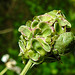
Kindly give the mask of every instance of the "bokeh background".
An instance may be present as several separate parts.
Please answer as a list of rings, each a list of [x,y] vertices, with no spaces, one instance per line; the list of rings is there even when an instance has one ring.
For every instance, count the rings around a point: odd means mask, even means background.
[[[18,57],[19,51],[18,42],[20,34],[18,31],[18,29],[21,25],[25,25],[26,21],[28,20],[32,20],[32,19],[35,15],[37,15],[35,16],[40,15],[55,9],[57,10],[61,10],[65,15],[67,19],[72,25],[72,30],[71,30],[75,35],[75,0],[0,0],[0,58],[1,60],[1,58],[4,54],[8,54],[14,59],[17,61],[17,65],[23,69],[24,65],[22,63],[21,57]],[[27,75],[73,75],[73,74],[75,75],[75,51],[74,51],[70,53],[62,57],[61,56],[62,63],[58,62],[48,63],[44,63],[37,66],[35,66],[31,69],[28,71]],[[17,75],[16,73],[10,70],[9,70],[4,74],[7,75]],[[4,69],[2,68],[5,68],[5,65],[0,59],[0,71]]]

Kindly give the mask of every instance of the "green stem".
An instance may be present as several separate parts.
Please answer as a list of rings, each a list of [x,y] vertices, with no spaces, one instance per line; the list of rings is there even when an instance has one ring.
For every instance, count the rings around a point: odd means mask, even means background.
[[[0,75],[2,75],[9,69],[7,67],[3,69],[0,73]]]
[[[29,60],[25,67],[24,68],[20,75],[26,75],[27,71],[28,71],[32,64],[32,60]]]

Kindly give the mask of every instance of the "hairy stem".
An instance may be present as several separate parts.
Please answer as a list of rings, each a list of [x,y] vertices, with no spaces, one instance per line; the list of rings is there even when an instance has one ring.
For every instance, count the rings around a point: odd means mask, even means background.
[[[7,67],[3,69],[0,73],[0,75],[2,75],[9,69]]]
[[[27,71],[28,71],[32,64],[32,60],[29,60],[27,64],[25,66],[23,70],[20,75],[26,75]]]

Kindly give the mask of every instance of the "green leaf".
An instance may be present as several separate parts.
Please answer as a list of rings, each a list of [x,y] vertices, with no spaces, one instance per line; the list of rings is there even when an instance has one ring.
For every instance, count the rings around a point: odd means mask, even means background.
[[[70,50],[72,47],[72,45],[74,41],[74,36],[72,32],[68,32],[61,34],[56,41],[55,46],[54,44],[54,49],[57,50],[58,50],[59,54],[64,54],[69,51],[70,51]]]

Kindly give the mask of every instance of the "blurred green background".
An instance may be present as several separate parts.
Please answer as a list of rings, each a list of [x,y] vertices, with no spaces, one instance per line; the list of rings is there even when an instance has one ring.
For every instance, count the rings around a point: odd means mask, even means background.
[[[35,15],[37,15],[35,16],[40,15],[55,9],[60,10],[64,13],[67,19],[72,25],[72,31],[75,35],[75,0],[0,0],[0,58],[1,60],[1,58],[4,54],[8,54],[14,59],[17,61],[17,65],[23,69],[24,65],[23,63],[22,65],[22,62],[21,57],[18,57],[19,51],[18,42],[20,34],[18,31],[18,29],[21,25],[25,25],[26,21],[28,20],[32,20],[32,19]],[[27,75],[71,75],[75,74],[75,51],[74,51],[70,53],[62,57],[61,56],[62,63],[58,62],[48,63],[44,63],[37,66],[37,65],[33,67],[33,68],[28,71]],[[16,73],[10,70],[9,70],[4,74],[7,75],[17,75]],[[0,71],[5,67],[4,63],[0,60]]]

